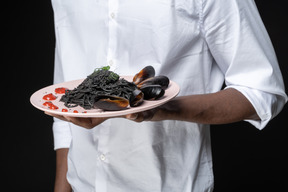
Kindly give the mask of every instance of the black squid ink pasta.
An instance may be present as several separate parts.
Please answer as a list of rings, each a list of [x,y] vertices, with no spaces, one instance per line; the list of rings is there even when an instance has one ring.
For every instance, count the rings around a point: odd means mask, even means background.
[[[107,97],[108,98],[123,98],[129,101],[132,94],[138,88],[135,84],[124,79],[119,77],[119,75],[111,71],[109,71],[109,67],[102,67],[104,68],[97,69],[90,75],[78,86],[72,90],[66,90],[65,94],[61,97],[60,101],[64,102],[64,105],[69,108],[75,107],[79,105],[85,109],[90,109],[94,108],[94,104],[100,99]]]

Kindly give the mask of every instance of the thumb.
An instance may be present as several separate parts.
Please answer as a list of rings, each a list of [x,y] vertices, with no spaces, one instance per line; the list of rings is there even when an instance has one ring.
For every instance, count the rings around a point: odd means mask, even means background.
[[[132,113],[134,114],[129,114],[125,116],[125,118],[130,120],[135,121],[138,117],[138,113]]]

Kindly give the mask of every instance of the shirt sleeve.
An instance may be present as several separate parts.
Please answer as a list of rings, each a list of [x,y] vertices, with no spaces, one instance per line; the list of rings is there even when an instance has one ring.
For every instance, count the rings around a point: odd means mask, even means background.
[[[287,101],[287,97],[285,93],[283,80],[272,44],[267,32],[261,19],[254,0],[203,0],[200,23],[202,24],[201,29],[210,51],[225,77],[226,88],[234,88],[241,92],[251,103],[254,107],[261,120],[257,121],[251,120],[247,120],[259,129],[263,129],[268,122],[280,112]]]
[[[54,146],[54,150],[56,150],[62,148],[69,148],[72,138],[70,123],[54,118],[53,128]],[[59,51],[57,47],[57,42],[56,44],[55,52],[54,75],[54,84],[60,83],[65,81],[62,69],[62,67],[59,56]]]
[[[71,141],[72,137],[70,128],[70,124],[67,122],[54,118],[53,128],[54,144],[54,150],[56,150],[62,148],[69,148],[70,146]]]

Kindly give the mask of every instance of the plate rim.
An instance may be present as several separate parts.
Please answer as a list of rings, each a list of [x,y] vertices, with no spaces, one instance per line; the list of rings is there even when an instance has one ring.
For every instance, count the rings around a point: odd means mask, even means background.
[[[148,102],[153,104],[151,104],[143,107],[142,105],[135,107],[130,108],[119,111],[102,111],[96,112],[82,113],[64,112],[50,109],[39,106],[38,104],[34,102],[34,97],[35,99],[36,95],[46,90],[47,89],[54,87],[65,87],[65,84],[79,81],[81,83],[85,78],[83,79],[78,79],[64,82],[50,85],[42,88],[34,92],[30,97],[30,102],[33,106],[39,110],[53,114],[57,115],[61,115],[71,117],[93,118],[97,118],[97,117],[101,118],[106,117],[119,117],[130,114],[135,113],[137,113],[155,108],[162,105],[166,103],[177,96],[180,92],[180,88],[178,84],[171,80],[170,81],[169,86],[166,90],[172,87],[176,90],[173,94],[169,95],[168,94],[168,98],[158,99],[160,100],[148,101]],[[120,78],[128,79],[134,77],[132,76],[120,76]]]

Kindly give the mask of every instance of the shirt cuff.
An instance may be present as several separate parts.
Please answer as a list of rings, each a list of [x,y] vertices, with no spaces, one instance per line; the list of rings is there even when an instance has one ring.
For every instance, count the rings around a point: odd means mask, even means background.
[[[60,120],[54,118],[53,128],[54,144],[54,150],[56,150],[62,148],[69,148],[70,146],[71,141],[72,137],[70,128],[70,124],[67,122]]]
[[[271,93],[269,93],[251,88],[247,87],[231,85],[232,86],[228,86],[224,89],[231,88],[233,88],[237,90],[243,94],[250,102],[253,106],[260,119],[261,120],[244,120],[250,123],[254,126],[260,130],[262,130],[268,124],[270,120],[276,116],[282,109],[285,103],[285,98],[276,95]]]

